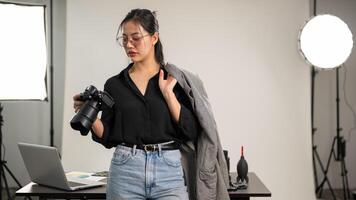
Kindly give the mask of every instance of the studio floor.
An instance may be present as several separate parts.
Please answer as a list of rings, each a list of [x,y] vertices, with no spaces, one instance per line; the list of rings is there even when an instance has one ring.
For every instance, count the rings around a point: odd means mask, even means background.
[[[322,198],[318,199],[319,200],[333,200],[333,197],[330,191],[331,190],[324,190]],[[334,189],[334,192],[337,200],[342,200],[344,199],[343,190],[341,189]],[[356,200],[352,197],[352,193],[349,199],[350,200]],[[350,189],[351,193],[353,191],[356,191],[356,189]]]

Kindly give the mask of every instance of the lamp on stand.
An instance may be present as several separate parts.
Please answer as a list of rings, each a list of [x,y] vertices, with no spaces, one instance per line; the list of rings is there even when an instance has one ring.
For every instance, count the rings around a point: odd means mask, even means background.
[[[340,162],[343,187],[344,199],[350,198],[350,191],[348,183],[347,173],[348,173],[345,162],[346,152],[346,144],[345,140],[341,134],[342,128],[340,127],[339,84],[339,70],[347,59],[351,53],[353,45],[352,34],[348,26],[339,18],[335,16],[326,14],[315,16],[315,7],[314,9],[314,15],[303,27],[299,35],[299,45],[301,53],[308,63],[312,65],[311,88],[312,92],[311,96],[312,138],[314,177],[316,187],[315,191],[319,198],[322,196],[323,188],[325,183],[327,184],[334,199],[336,198],[333,188],[327,175],[330,167],[331,159],[334,158],[334,161]],[[326,166],[324,167],[317,150],[314,139],[317,130],[314,126],[314,96],[315,76],[319,70],[333,70],[336,69],[336,135],[334,136]],[[321,182],[319,182],[316,169],[317,165],[318,164],[323,174],[323,178]]]
[[[16,183],[18,187],[22,187],[20,183],[16,178],[7,165],[4,154],[5,146],[3,142],[4,137],[2,129],[5,121],[2,115],[3,108],[1,103],[7,101],[17,102],[20,101],[49,101],[47,95],[47,81],[50,85],[51,99],[50,98],[51,109],[51,128],[50,132],[51,142],[51,146],[53,146],[53,99],[52,97],[53,85],[52,38],[52,25],[49,30],[46,30],[49,24],[47,19],[53,20],[48,14],[52,14],[52,2],[47,3],[39,2],[27,3],[29,4],[19,2],[15,3],[12,2],[0,1],[0,11],[1,25],[0,38],[0,53],[1,57],[0,62],[0,172],[0,200],[3,200],[2,191],[3,183],[7,193],[7,200],[13,199],[10,194],[8,182],[6,175],[9,174]],[[32,27],[26,30],[26,34],[24,34],[24,27]],[[46,5],[50,5],[50,9],[46,9]],[[51,69],[47,73],[47,68]]]

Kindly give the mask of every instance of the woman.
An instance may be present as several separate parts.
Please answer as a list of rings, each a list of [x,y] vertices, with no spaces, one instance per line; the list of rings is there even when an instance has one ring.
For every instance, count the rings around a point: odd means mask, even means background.
[[[103,110],[101,119],[96,119],[92,126],[92,135],[93,139],[108,148],[116,147],[110,166],[107,188],[107,199],[188,199],[188,195],[181,163],[180,144],[188,140],[196,141],[199,124],[193,112],[188,98],[173,76],[169,75],[164,69],[164,58],[158,32],[159,27],[154,13],[146,9],[134,9],[129,12],[120,25],[117,36],[118,41],[132,61],[128,66],[117,75],[110,78],[105,83],[104,90],[113,97],[115,104],[112,109]],[[83,103],[78,101],[79,95],[73,96],[75,112],[79,110]],[[118,34],[122,31],[122,35]]]

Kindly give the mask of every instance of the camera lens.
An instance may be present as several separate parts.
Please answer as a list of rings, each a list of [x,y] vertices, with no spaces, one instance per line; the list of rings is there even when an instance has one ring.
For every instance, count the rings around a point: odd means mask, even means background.
[[[70,123],[72,128],[75,130],[76,130],[80,131],[81,135],[87,135],[92,125],[96,118],[99,111],[100,104],[96,101],[92,100],[85,102],[83,106],[79,111],[73,118]]]

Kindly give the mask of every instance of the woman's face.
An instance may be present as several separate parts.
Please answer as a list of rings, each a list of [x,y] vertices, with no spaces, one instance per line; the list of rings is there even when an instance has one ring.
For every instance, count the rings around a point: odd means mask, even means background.
[[[153,56],[153,60],[154,58],[154,46],[155,44],[158,40],[158,33],[155,33],[155,34],[151,36],[139,23],[135,23],[134,21],[127,21],[123,26],[123,33],[121,41],[125,50],[126,53],[130,59],[134,62],[139,62],[145,60],[151,56]]]

